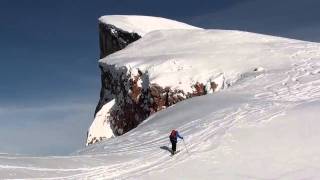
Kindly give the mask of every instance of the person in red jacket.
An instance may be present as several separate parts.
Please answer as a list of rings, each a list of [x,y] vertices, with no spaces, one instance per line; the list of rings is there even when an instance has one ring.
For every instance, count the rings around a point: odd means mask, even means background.
[[[171,144],[172,144],[172,152],[171,152],[173,156],[176,152],[176,146],[178,138],[183,139],[182,135],[181,137],[178,131],[176,130],[172,130],[170,136],[169,136]]]

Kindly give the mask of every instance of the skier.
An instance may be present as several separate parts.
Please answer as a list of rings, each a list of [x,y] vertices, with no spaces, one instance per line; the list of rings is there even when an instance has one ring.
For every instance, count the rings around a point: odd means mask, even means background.
[[[181,136],[180,136],[179,132],[176,130],[172,130],[170,136],[169,136],[172,146],[172,152],[171,152],[173,156],[176,152],[176,148],[177,140],[178,136],[180,139],[185,139]]]

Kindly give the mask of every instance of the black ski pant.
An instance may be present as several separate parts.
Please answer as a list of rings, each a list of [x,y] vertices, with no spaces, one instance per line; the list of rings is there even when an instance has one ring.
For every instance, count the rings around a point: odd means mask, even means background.
[[[170,139],[172,146],[172,152],[173,154],[176,150],[176,147],[177,141],[171,140]]]

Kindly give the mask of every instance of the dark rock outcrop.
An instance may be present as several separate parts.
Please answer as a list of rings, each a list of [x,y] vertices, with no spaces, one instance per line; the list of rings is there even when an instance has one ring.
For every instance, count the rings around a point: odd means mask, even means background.
[[[109,24],[105,24],[100,22],[99,25],[99,32],[100,52],[100,59],[105,57],[108,55],[120,50],[124,48],[129,44],[141,38],[137,33],[131,33],[120,29],[114,26]]]

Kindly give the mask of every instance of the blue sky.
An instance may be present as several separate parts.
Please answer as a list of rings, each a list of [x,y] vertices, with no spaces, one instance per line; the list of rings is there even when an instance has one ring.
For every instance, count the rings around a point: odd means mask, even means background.
[[[87,129],[92,121],[94,109],[99,99],[100,81],[100,74],[97,63],[99,54],[97,20],[99,16],[109,14],[134,14],[160,16],[204,27],[223,29],[237,29],[319,42],[320,32],[318,8],[320,4],[317,0],[307,0],[303,1],[295,0],[222,0],[180,1],[164,0],[160,1],[152,0],[82,0],[77,1],[61,0],[0,0],[0,124],[0,152],[42,155],[65,155],[84,146]]]
[[[0,142],[0,152],[45,155],[67,154],[82,147],[85,141],[86,131],[92,120],[93,113],[99,97],[100,83],[100,74],[97,63],[99,54],[97,20],[99,16],[107,14],[136,14],[160,16],[187,22],[193,17],[225,8],[234,4],[236,0],[219,1],[205,0],[200,2],[196,1],[171,1],[167,0],[161,1],[139,0],[88,0],[70,1],[58,0],[54,1],[44,0],[0,0],[0,7],[0,83]]]

